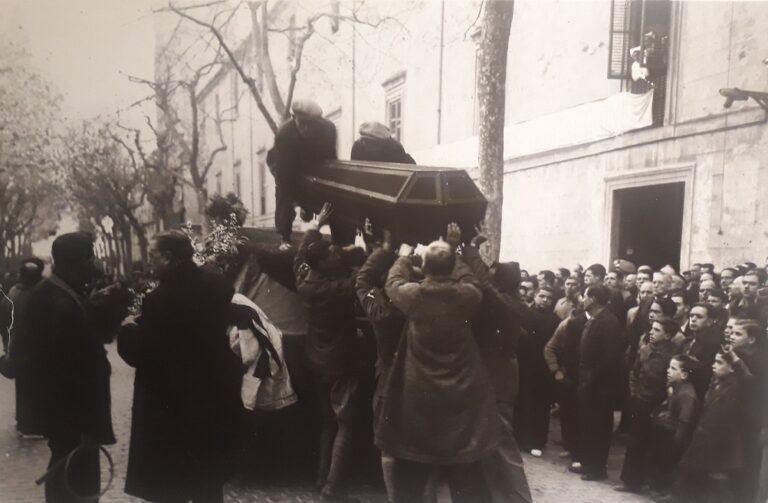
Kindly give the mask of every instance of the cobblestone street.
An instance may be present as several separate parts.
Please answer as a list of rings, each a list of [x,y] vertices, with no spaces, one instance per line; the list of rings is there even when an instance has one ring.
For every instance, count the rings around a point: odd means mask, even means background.
[[[2,379],[0,385],[0,451],[2,457],[0,483],[0,503],[13,502],[40,502],[44,499],[42,487],[35,486],[34,480],[44,473],[49,453],[45,442],[38,440],[23,440],[17,437],[14,426],[14,390],[13,381]],[[612,486],[616,484],[624,446],[614,445],[611,458],[609,481],[604,483],[588,483],[567,472],[566,463],[557,458],[558,449],[553,446],[539,459],[525,456],[526,468],[535,502],[540,503],[570,502],[574,503],[647,502],[647,498],[613,492]],[[141,501],[122,493],[128,452],[133,375],[132,369],[126,366],[115,353],[114,347],[109,347],[110,357],[113,367],[112,383],[114,427],[118,442],[109,448],[115,463],[115,482],[101,502],[116,503]],[[316,501],[317,495],[308,487],[292,487],[266,488],[247,481],[235,481],[226,486],[226,502],[276,502],[280,501],[303,502]],[[355,487],[351,493],[362,501],[375,503],[384,502],[383,492],[377,488],[365,488]]]

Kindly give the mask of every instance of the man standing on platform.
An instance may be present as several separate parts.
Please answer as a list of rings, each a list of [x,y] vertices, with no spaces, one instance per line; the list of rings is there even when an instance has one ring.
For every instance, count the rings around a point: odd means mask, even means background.
[[[276,181],[275,194],[276,199],[275,216],[275,226],[282,239],[281,250],[290,248],[293,221],[296,215],[294,206],[300,199],[298,188],[300,177],[311,168],[325,161],[337,158],[336,149],[337,135],[335,125],[322,117],[322,110],[318,104],[309,100],[294,100],[291,106],[292,118],[281,127],[276,134],[274,144],[267,155],[267,164]],[[305,218],[303,208],[301,217]]]

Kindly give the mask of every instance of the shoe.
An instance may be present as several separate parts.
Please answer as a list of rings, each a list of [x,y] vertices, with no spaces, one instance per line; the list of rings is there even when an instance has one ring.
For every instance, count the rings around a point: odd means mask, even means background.
[[[586,473],[581,476],[581,479],[585,481],[601,481],[607,479],[607,473],[605,472],[594,472],[592,473]]]
[[[640,487],[638,487],[624,484],[613,488],[613,490],[617,492],[628,493],[633,493],[638,494],[642,492]]]
[[[573,462],[568,468],[569,472],[577,474],[584,474],[583,469],[581,463],[577,462]]]
[[[567,451],[561,451],[558,455],[558,457],[562,459],[569,458],[572,456],[571,452]]]
[[[530,454],[534,457],[540,458],[543,454],[542,450],[538,449],[531,449]]]

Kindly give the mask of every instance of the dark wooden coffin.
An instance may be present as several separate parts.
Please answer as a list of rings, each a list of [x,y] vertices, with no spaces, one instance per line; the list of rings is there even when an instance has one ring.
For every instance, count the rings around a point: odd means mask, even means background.
[[[300,184],[300,205],[317,213],[326,201],[333,205],[335,217],[347,224],[362,227],[366,217],[371,219],[375,228],[389,228],[397,242],[426,243],[444,235],[448,223],[457,222],[464,231],[463,239],[468,240],[474,235],[474,225],[484,220],[487,201],[466,172],[460,169],[433,167],[405,164],[352,161],[332,161],[314,169],[302,177]]]

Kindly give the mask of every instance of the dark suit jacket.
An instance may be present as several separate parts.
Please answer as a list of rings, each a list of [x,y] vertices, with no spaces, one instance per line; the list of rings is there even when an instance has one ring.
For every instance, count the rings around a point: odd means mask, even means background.
[[[616,395],[621,366],[621,326],[617,318],[610,310],[606,308],[586,323],[580,345],[579,374],[579,397],[585,399],[597,398],[610,399]]]

